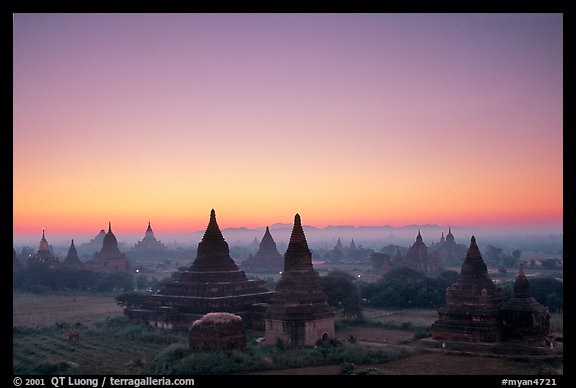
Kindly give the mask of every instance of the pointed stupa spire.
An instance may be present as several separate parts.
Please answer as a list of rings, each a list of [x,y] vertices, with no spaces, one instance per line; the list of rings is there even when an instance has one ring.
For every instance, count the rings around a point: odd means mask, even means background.
[[[238,267],[230,256],[229,251],[229,247],[222,234],[216,220],[216,215],[214,209],[212,209],[210,215],[209,223],[201,241],[198,245],[197,256],[189,270],[196,271],[237,271]]]
[[[116,238],[111,229],[111,223],[109,220],[109,228],[103,240],[101,253],[107,252],[109,253],[120,254],[120,252],[118,246],[118,242]]]
[[[79,259],[77,251],[74,244],[74,240],[72,239],[67,255],[62,265],[66,267],[83,267],[83,263]]]
[[[152,232],[150,221],[149,220],[148,225],[146,232]]]
[[[49,252],[50,248],[48,243],[45,237],[45,231],[43,227],[42,230],[42,237],[39,243],[39,247],[38,252]]]
[[[478,259],[482,260],[482,257],[476,241],[474,234],[471,238],[471,242],[469,248],[466,259],[467,258],[476,259]]]
[[[416,238],[416,242],[422,241],[422,237],[421,234],[420,229],[418,229],[418,233]]]
[[[532,296],[531,293],[529,282],[524,272],[523,265],[524,264],[520,264],[519,271],[513,287],[513,297],[518,298],[529,298]]]
[[[475,236],[472,236],[470,245],[468,251],[467,255],[462,265],[461,270],[461,276],[471,277],[478,278],[489,278],[488,274],[487,267],[481,255],[480,251],[476,242]]]
[[[271,250],[276,251],[277,249],[276,244],[269,230],[269,227],[267,226],[263,237],[260,243],[259,244],[259,249],[260,251],[267,250]]]
[[[306,239],[301,222],[300,216],[297,212],[294,219],[294,224],[287,250],[284,256],[285,258],[284,271],[296,270],[301,271],[303,270],[308,271],[313,271],[312,262],[312,257],[311,252],[308,247]]]

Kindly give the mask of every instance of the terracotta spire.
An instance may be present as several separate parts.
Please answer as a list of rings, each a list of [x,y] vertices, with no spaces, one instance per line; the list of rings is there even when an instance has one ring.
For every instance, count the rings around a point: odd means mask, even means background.
[[[284,271],[296,270],[299,271],[303,270],[308,271],[313,271],[311,253],[308,247],[304,232],[302,226],[299,214],[297,213],[294,219],[294,224],[289,243],[285,256]]]

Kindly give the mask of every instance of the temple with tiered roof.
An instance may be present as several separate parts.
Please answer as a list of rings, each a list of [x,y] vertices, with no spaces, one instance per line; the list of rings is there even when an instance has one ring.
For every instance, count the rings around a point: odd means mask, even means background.
[[[246,271],[264,273],[277,273],[283,270],[283,259],[280,253],[278,252],[276,244],[271,234],[268,226],[267,226],[263,237],[259,245],[259,249],[254,256],[250,254],[248,258],[241,263],[241,267]]]
[[[163,282],[158,293],[146,297],[143,304],[140,308],[127,308],[124,313],[132,320],[139,322],[146,322],[152,325],[165,328],[188,327],[195,321],[205,314],[212,312],[225,312],[239,315],[243,320],[245,327],[263,330],[265,306],[273,293],[266,288],[263,280],[248,280],[244,271],[240,270],[229,254],[229,247],[222,234],[217,223],[215,211],[212,209],[209,223],[202,239],[198,246],[197,255],[191,266],[181,274],[180,279]]]
[[[504,294],[502,288],[496,286],[489,276],[487,267],[482,257],[474,236],[472,236],[468,252],[461,268],[461,272],[457,281],[446,289],[445,304],[438,310],[439,318],[432,326],[432,339],[477,342],[494,342],[502,340],[503,325],[502,323],[501,308],[504,301]]]
[[[74,244],[74,240],[72,238],[71,244],[67,253],[67,255],[65,259],[62,264],[62,267],[69,268],[74,268],[78,269],[84,267],[84,263],[79,259],[78,254],[76,248]]]
[[[548,338],[550,334],[550,316],[548,308],[540,303],[532,296],[528,279],[526,276],[522,265],[520,265],[519,273],[514,283],[512,297],[504,303],[501,310],[504,328],[504,338],[508,340],[520,340],[524,342],[529,342],[537,344],[543,344]]]
[[[150,221],[148,222],[148,226],[145,232],[145,235],[143,239],[139,241],[127,252],[130,257],[134,259],[146,259],[161,258],[166,254],[167,248],[161,241],[157,240],[151,227]]]
[[[284,256],[284,270],[269,304],[265,317],[265,343],[273,346],[277,341],[281,341],[288,346],[313,346],[319,341],[334,338],[334,313],[321,286],[319,274],[313,270],[312,255],[308,247],[299,214],[296,213],[293,228],[287,250]]]
[[[103,240],[101,250],[94,257],[94,258],[85,262],[85,268],[93,270],[114,271],[129,271],[131,267],[130,261],[125,254],[120,251],[118,247],[118,242],[111,229],[111,223],[109,223],[109,228]]]
[[[405,256],[397,258],[395,262],[396,268],[403,267],[407,267],[417,271],[429,274],[437,272],[441,267],[438,259],[429,253],[427,245],[423,241],[423,239],[419,230],[414,244],[410,246]]]
[[[28,265],[45,265],[52,268],[59,267],[60,263],[58,258],[51,253],[50,247],[45,237],[45,232],[43,227],[42,232],[42,237],[39,243],[39,247],[36,254],[33,255],[28,258]]]

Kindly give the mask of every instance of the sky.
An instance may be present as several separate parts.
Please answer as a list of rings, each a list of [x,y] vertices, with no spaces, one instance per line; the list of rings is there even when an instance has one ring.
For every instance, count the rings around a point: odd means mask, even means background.
[[[383,225],[430,224],[563,230],[563,14],[434,14],[14,14],[13,34],[13,236],[32,236],[38,241],[44,227],[48,236],[95,235],[111,221],[114,234],[143,233],[150,220],[157,235],[205,229],[213,207],[221,228],[291,223],[298,211],[304,224],[320,227],[331,225]]]

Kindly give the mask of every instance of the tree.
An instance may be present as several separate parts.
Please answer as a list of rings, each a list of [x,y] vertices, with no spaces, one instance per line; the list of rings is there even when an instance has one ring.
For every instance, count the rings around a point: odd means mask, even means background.
[[[320,278],[322,287],[328,299],[328,303],[335,309],[335,312],[340,314],[345,317],[356,317],[359,319],[363,319],[360,293],[354,281],[354,277],[346,272],[338,271],[330,271],[328,275]]]
[[[145,294],[137,292],[128,292],[116,296],[115,299],[118,305],[124,308],[138,308],[142,306],[144,302]]]

